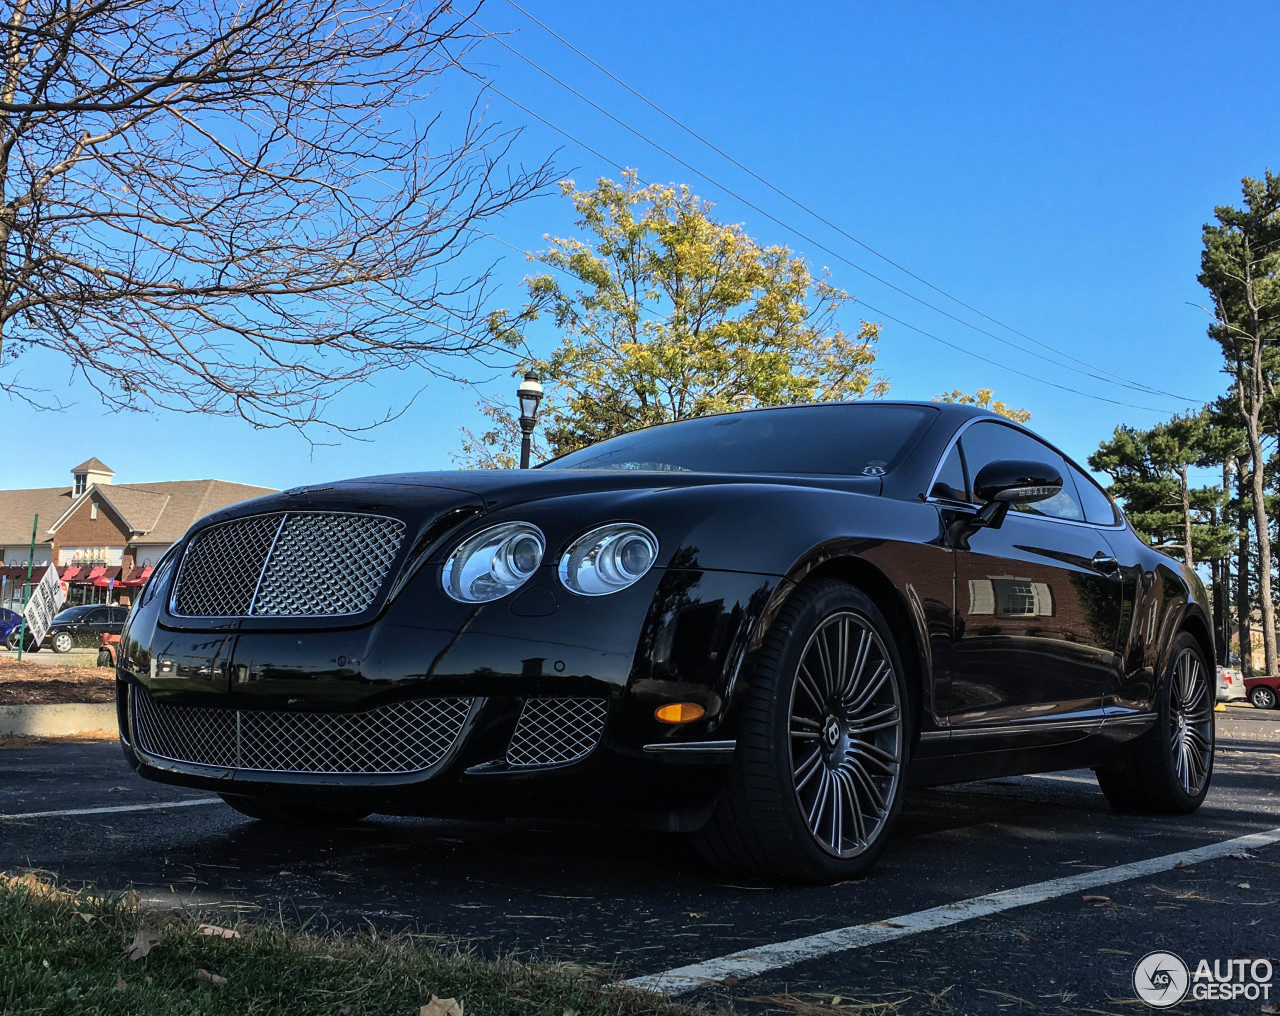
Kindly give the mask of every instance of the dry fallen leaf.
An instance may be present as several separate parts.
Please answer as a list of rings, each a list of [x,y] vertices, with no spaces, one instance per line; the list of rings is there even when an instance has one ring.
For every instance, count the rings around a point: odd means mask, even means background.
[[[121,902],[123,906],[128,909],[139,909],[141,902],[141,896],[136,890],[131,890],[123,895]]]
[[[1188,866],[1186,860],[1180,860],[1172,866],[1176,869],[1182,869]]]
[[[201,924],[196,929],[201,935],[218,937],[224,939],[238,939],[242,938],[241,933],[235,930],[208,924]]]
[[[451,998],[441,999],[433,994],[429,1003],[420,1007],[419,1016],[463,1016],[463,1003]]]
[[[128,986],[121,976],[117,972],[115,990],[122,992],[126,990]]]
[[[144,980],[147,986],[151,986],[153,983],[153,978],[150,976],[146,976]]]
[[[144,930],[139,930],[131,944],[124,949],[125,956],[130,960],[135,961],[145,958],[154,947],[161,942],[161,936]]]
[[[1109,897],[1102,895],[1086,895],[1082,897],[1083,902],[1102,903],[1112,902]]]
[[[225,977],[215,974],[201,968],[197,970],[195,979],[209,982],[216,987],[225,987],[228,983]]]
[[[703,919],[709,916],[705,913],[690,912],[688,916],[695,919]]]
[[[721,985],[729,988],[736,987],[738,983],[738,978],[734,975],[730,974],[723,978],[720,982]]]
[[[96,919],[94,915],[88,914],[82,912],[76,911],[74,916],[81,918],[86,924],[91,923]]]
[[[1251,884],[1247,882],[1239,883],[1237,887],[1243,889],[1247,889],[1251,888]]]

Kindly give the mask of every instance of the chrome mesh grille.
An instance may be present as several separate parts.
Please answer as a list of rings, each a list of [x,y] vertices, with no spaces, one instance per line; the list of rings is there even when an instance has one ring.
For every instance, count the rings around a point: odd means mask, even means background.
[[[177,706],[157,703],[147,691],[131,687],[128,701],[136,745],[145,753],[174,761],[246,771],[330,775],[418,773],[439,765],[459,737],[474,698],[445,698],[404,701],[357,713],[337,714],[239,710],[221,707]]]
[[[249,614],[262,570],[283,516],[279,514],[250,517],[211,527],[198,535],[186,549],[176,585],[175,605],[177,613],[189,616],[233,616]]]
[[[346,513],[290,512],[246,517],[210,527],[197,535],[185,551],[173,598],[173,611],[180,616],[327,616],[357,614],[372,606],[403,540],[405,525],[394,518]]]
[[[507,748],[506,759],[511,766],[526,766],[563,764],[583,758],[595,748],[603,733],[607,711],[607,701],[599,698],[529,698],[525,702],[515,731]]]

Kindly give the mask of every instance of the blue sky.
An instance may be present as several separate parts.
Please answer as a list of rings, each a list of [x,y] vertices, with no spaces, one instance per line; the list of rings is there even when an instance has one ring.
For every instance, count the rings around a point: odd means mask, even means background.
[[[606,163],[492,94],[490,112],[508,126],[529,123],[517,155],[533,162],[555,148],[561,174],[584,184],[634,166],[645,180],[685,182],[761,242],[787,244],[832,274],[855,298],[993,362],[982,362],[886,319],[878,366],[892,382],[890,397],[926,399],[953,388],[991,387],[1001,400],[1033,411],[1032,427],[1082,461],[1120,422],[1146,426],[1218,396],[1224,383],[1216,347],[1205,335],[1204,294],[1197,284],[1200,228],[1216,204],[1239,203],[1239,179],[1280,167],[1279,6],[1273,4],[753,3],[652,1],[642,6],[528,0],[528,10],[658,104],[784,191],[909,270],[1019,331],[1079,359],[1183,398],[1140,393],[1046,363],[923,307],[817,248],[815,241],[895,285],[1024,347],[1039,347],[962,309],[805,215],[643,105],[501,0],[489,0],[477,19],[532,59],[710,177],[809,237],[771,221],[597,113],[496,43],[484,44],[471,63],[500,89],[600,151]],[[371,473],[450,468],[460,425],[477,425],[476,390],[505,392],[516,383],[501,373],[478,374],[477,388],[397,374],[347,396],[336,411],[373,417],[427,386],[404,416],[361,440],[315,448],[289,432],[255,432],[243,423],[192,416],[113,414],[71,380],[65,364],[32,356],[23,369],[76,405],[63,414],[35,413],[16,401],[0,402],[0,425],[10,440],[6,487],[63,484],[69,467],[94,454],[116,469],[118,482],[213,477],[278,487]],[[488,230],[524,250],[542,249],[544,234],[572,235],[569,203],[550,194],[517,207]],[[477,255],[498,260],[494,306],[516,306],[528,265],[508,248],[486,240]],[[529,334],[535,351],[548,351],[557,339],[548,326]],[[1049,386],[1037,378],[1142,408],[1099,401]],[[882,315],[854,305],[851,313],[880,321]]]

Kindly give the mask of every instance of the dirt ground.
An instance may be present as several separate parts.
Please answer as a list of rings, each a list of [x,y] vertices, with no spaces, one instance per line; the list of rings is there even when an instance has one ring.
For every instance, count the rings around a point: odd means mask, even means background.
[[[20,663],[10,658],[0,658],[0,705],[84,703],[101,703],[114,701],[114,670],[110,668],[63,666],[24,661]]]

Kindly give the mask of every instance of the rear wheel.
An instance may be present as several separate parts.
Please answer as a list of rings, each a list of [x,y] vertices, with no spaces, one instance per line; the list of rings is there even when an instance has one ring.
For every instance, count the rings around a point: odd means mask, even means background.
[[[818,580],[799,588],[779,614],[744,681],[738,743],[729,778],[709,821],[695,836],[700,850],[709,861],[729,871],[802,882],[828,882],[859,876],[870,868],[880,854],[901,809],[909,732],[906,686],[899,655],[888,625],[870,598],[842,581]]]
[[[108,649],[104,648],[99,650],[96,663],[97,667],[102,668],[109,668],[114,667],[114,659],[111,653]]]
[[[51,646],[54,652],[60,654],[64,654],[70,652],[72,645],[72,638],[70,634],[65,632],[59,632],[54,634],[51,640]]]
[[[322,807],[255,796],[220,793],[222,800],[239,813],[258,820],[273,824],[304,826],[313,828],[336,827],[353,824],[368,816],[369,811]]]
[[[28,633],[24,642],[23,649],[24,653],[29,653],[38,652],[41,647]],[[6,646],[9,650],[16,651],[19,646],[19,634],[16,630],[6,638]]]
[[[1257,686],[1250,692],[1250,701],[1256,708],[1265,709],[1271,709],[1276,707],[1277,701],[1277,696],[1274,690],[1266,686]]]
[[[1122,766],[1096,770],[1101,789],[1115,810],[1161,813],[1189,813],[1199,808],[1211,785],[1214,743],[1214,696],[1210,681],[1210,671],[1198,641],[1185,631],[1175,641],[1170,665],[1158,694],[1158,721],[1155,727],[1143,736],[1134,755]]]

